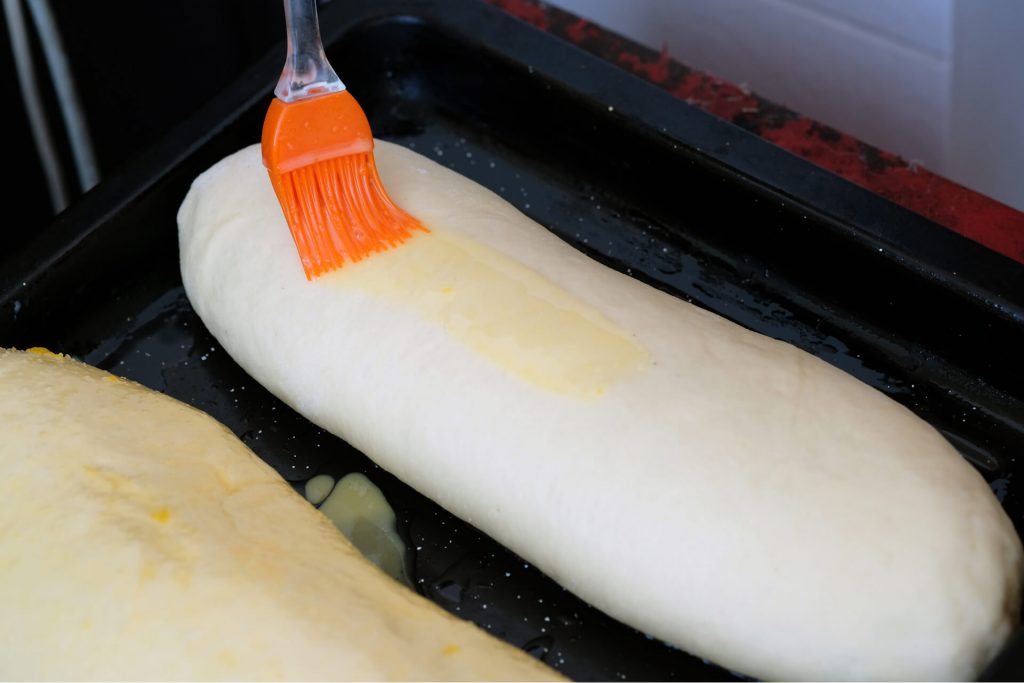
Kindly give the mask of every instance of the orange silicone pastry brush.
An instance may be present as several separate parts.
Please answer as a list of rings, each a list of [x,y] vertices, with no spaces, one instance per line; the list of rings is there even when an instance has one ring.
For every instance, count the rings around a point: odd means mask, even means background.
[[[288,57],[265,121],[262,136],[263,159],[294,241],[308,280],[404,242],[416,231],[426,231],[419,221],[396,205],[388,196],[380,180],[373,157],[373,139],[367,117],[327,61],[320,37],[315,0],[284,0],[288,39]]]

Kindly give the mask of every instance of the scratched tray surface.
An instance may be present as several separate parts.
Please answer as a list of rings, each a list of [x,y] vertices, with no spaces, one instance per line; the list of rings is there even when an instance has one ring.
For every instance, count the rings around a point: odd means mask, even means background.
[[[412,3],[395,17],[360,18],[357,2],[351,15],[333,7],[324,16],[329,55],[366,109],[377,135],[398,142],[484,184],[584,252],[611,266],[759,332],[794,343],[876,387],[922,415],[947,435],[988,480],[1020,530],[1024,516],[1013,483],[1022,436],[1021,379],[1006,371],[1011,351],[1022,340],[1019,318],[994,313],[977,297],[968,297],[923,275],[924,266],[893,255],[832,221],[818,203],[784,194],[700,153],[696,146],[623,113],[594,93],[545,74],[556,64],[584,57],[554,41],[531,44],[528,58],[503,45],[512,36],[535,42],[532,30],[486,7],[459,3],[463,11],[415,20],[408,15],[430,3]],[[257,92],[207,139],[167,166],[151,165],[154,182],[125,201],[99,193],[66,215],[56,234],[81,237],[70,247],[42,243],[0,274],[0,345],[47,345],[184,400],[221,420],[298,489],[312,475],[363,472],[381,488],[398,515],[400,533],[410,548],[407,570],[417,589],[439,605],[518,645],[574,679],[731,679],[732,674],[618,623],[577,599],[514,554],[398,481],[344,442],[311,424],[270,395],[231,360],[195,315],[180,286],[174,216],[190,180],[216,159],[256,139],[277,66],[276,56],[257,67]],[[658,105],[686,116],[683,104],[655,98]],[[867,201],[856,192],[840,201]],[[601,65],[585,62],[592,78]],[[640,102],[655,95],[638,89]]]

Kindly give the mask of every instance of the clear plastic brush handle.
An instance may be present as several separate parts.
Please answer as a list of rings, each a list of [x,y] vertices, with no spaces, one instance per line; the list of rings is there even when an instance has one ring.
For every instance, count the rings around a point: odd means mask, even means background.
[[[324,94],[346,90],[345,86],[327,60],[321,40],[318,22],[316,0],[285,0],[284,6],[287,29],[287,60],[275,90],[275,95],[284,102],[292,102]]]

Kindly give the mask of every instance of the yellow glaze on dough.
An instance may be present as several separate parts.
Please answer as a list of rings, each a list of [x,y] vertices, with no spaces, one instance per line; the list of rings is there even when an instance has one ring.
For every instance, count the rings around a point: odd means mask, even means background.
[[[109,382],[108,374],[60,355],[0,350],[0,679],[117,680],[216,680],[555,679],[558,675],[531,657],[451,615],[387,577],[360,555],[328,521],[219,423],[199,411],[129,381]]]
[[[466,345],[514,375],[541,388],[581,398],[599,397],[621,380],[648,367],[651,354],[607,318],[543,276],[504,255],[470,239],[441,231],[417,236],[401,247],[348,266],[321,278],[321,283],[341,287],[354,287],[385,298],[388,305],[410,306],[436,322]]]

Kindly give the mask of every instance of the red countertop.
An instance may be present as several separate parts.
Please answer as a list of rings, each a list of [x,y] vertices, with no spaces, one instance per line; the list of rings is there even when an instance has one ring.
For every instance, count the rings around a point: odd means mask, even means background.
[[[689,103],[745,129],[863,187],[1015,260],[1024,264],[1024,213],[983,195],[808,117],[804,116],[726,81],[690,68],[672,59],[666,51],[658,52],[629,40],[577,16],[534,0],[483,0],[497,7],[661,87]]]

